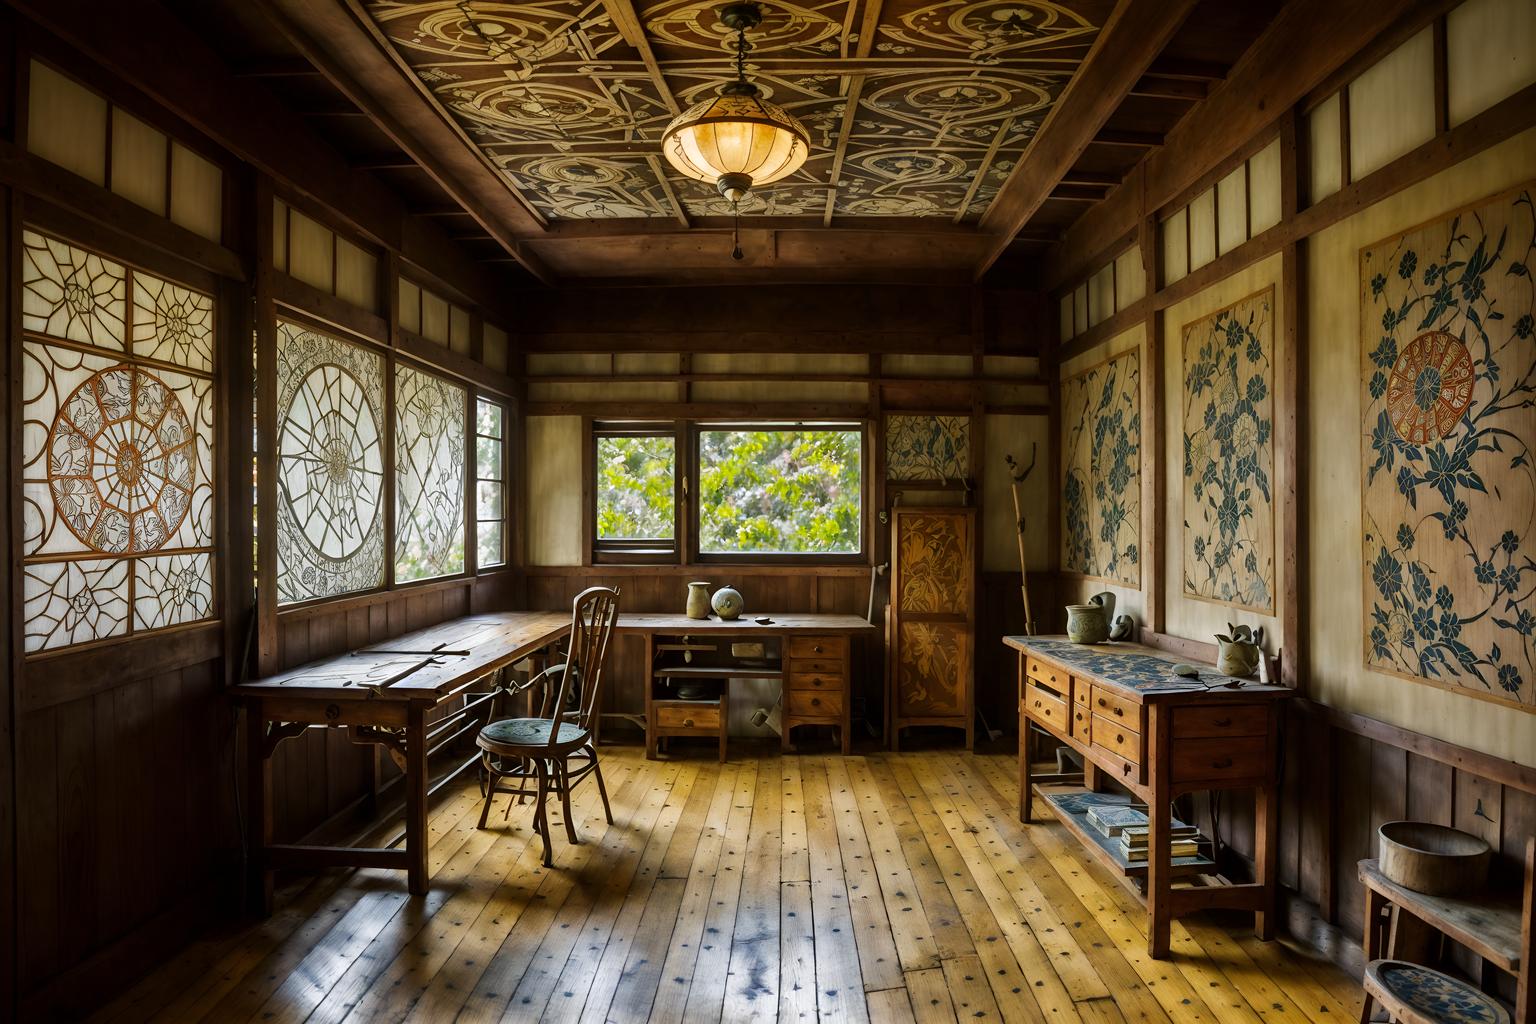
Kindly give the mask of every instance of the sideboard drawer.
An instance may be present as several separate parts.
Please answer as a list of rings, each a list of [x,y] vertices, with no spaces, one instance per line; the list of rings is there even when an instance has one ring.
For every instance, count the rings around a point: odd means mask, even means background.
[[[818,672],[807,672],[792,670],[788,675],[788,688],[792,690],[817,690],[837,692],[841,692],[845,686],[841,673],[829,674]]]
[[[841,718],[843,709],[843,696],[841,692],[818,692],[807,690],[791,690],[786,692],[786,703],[789,714],[796,718]]]
[[[803,636],[791,638],[788,643],[788,657],[797,659],[801,658],[820,659],[841,659],[847,650],[849,640],[843,636]]]
[[[792,673],[814,673],[842,678],[844,671],[842,660],[792,658],[785,661],[785,671]]]
[[[1187,739],[1172,748],[1172,778],[1174,782],[1215,781],[1248,778],[1261,779],[1269,776],[1271,767],[1268,744],[1251,739],[1219,737]]]
[[[1092,715],[1085,702],[1081,704],[1075,704],[1071,709],[1072,720],[1071,725],[1071,737],[1086,745],[1091,742],[1091,725]]]
[[[1207,707],[1180,707],[1173,710],[1172,734],[1174,738],[1190,738],[1232,736],[1267,736],[1269,724],[1268,705],[1248,705],[1218,705]]]
[[[1142,760],[1141,751],[1141,738],[1138,732],[1125,726],[1123,722],[1095,714],[1092,729],[1093,741],[1095,745],[1109,750],[1129,761],[1138,763]]]
[[[1045,683],[1060,693],[1064,694],[1068,691],[1070,676],[1066,671],[1048,662],[1042,661],[1031,656],[1027,662],[1026,671],[1028,675]]]
[[[719,731],[720,725],[720,706],[716,703],[702,703],[696,707],[676,704],[658,704],[653,706],[656,716],[658,726],[664,729],[695,729],[711,732]]]
[[[1142,706],[1133,701],[1129,700],[1102,686],[1094,685],[1092,689],[1091,705],[1093,713],[1119,723],[1139,734],[1142,730]]]
[[[1056,695],[1031,682],[1027,687],[1025,697],[1025,710],[1028,715],[1038,721],[1048,724],[1058,732],[1069,733],[1070,725],[1067,702]]]
[[[1073,676],[1071,681],[1072,697],[1073,702],[1086,708],[1091,708],[1091,681],[1086,678]]]

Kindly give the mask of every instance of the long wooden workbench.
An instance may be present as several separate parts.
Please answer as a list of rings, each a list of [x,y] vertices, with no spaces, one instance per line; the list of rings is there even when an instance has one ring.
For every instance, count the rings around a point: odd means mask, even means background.
[[[1017,651],[1020,724],[1019,784],[1021,821],[1030,821],[1036,792],[1028,750],[1028,728],[1034,725],[1081,754],[1085,767],[1082,785],[1041,785],[1039,791],[1064,826],[1098,859],[1125,880],[1149,908],[1148,950],[1155,959],[1168,956],[1171,918],[1190,911],[1214,907],[1254,911],[1258,937],[1273,937],[1278,880],[1277,871],[1280,701],[1292,695],[1288,688],[1220,675],[1211,665],[1195,664],[1199,680],[1174,676],[1175,658],[1132,642],[1077,646],[1063,637],[1007,637],[1004,643]],[[1170,806],[1175,797],[1193,790],[1255,790],[1255,882],[1246,884],[1213,884],[1217,866],[1206,856],[1171,858],[1169,852]],[[1148,861],[1132,862],[1087,823],[1085,813],[1106,776],[1146,804],[1150,836]],[[1174,886],[1175,878],[1209,883]]]
[[[232,691],[247,711],[248,807],[252,881],[263,907],[270,907],[273,870],[280,868],[314,869],[337,866],[380,867],[406,870],[411,894],[426,892],[427,759],[436,737],[427,730],[426,716],[431,709],[468,694],[492,673],[554,644],[569,633],[572,616],[564,612],[500,612],[463,617],[349,653],[234,687]],[[281,742],[312,727],[347,728],[353,741],[383,745],[403,771],[405,790],[404,849],[302,846],[272,842],[271,756]],[[435,732],[452,729],[447,723],[434,723]],[[474,704],[491,699],[490,693],[474,698]]]

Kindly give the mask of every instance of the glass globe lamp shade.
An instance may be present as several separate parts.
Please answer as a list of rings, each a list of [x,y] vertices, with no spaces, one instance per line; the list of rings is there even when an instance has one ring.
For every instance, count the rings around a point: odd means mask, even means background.
[[[779,181],[796,171],[808,157],[809,135],[803,124],[782,108],[762,98],[755,87],[742,81],[724,87],[721,94],[696,104],[677,116],[663,132],[662,149],[669,163],[684,176],[715,185],[724,197],[738,203],[751,187]]]

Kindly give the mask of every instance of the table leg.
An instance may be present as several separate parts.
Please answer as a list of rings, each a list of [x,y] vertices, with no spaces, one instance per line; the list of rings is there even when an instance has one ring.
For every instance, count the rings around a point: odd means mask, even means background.
[[[1019,727],[1018,731],[1019,817],[1022,822],[1028,823],[1032,817],[1032,798],[1030,774],[1030,745],[1029,718],[1024,709],[1024,656],[1021,652],[1018,657],[1018,691]]]
[[[1381,957],[1382,914],[1387,906],[1387,899],[1367,885],[1365,892],[1363,949],[1363,960],[1368,963]],[[1364,997],[1359,1024],[1366,1024],[1370,1021],[1373,1001],[1368,992]]]
[[[263,917],[271,914],[273,897],[273,873],[267,866],[266,850],[273,838],[273,816],[271,804],[272,776],[270,759],[265,752],[266,724],[262,703],[258,698],[246,701],[247,801],[248,884],[251,903]]]
[[[1170,717],[1155,705],[1150,711],[1149,731],[1152,741],[1150,765],[1153,776],[1147,813],[1149,818],[1147,891],[1148,921],[1148,954],[1154,959],[1165,959],[1169,952],[1172,913],[1171,908],[1170,803],[1175,795],[1171,783]]]
[[[1255,797],[1255,839],[1256,843],[1255,880],[1264,886],[1262,909],[1255,914],[1255,934],[1260,940],[1269,941],[1274,938],[1277,909],[1278,880],[1277,875],[1278,860],[1279,802],[1277,786],[1258,787]]]
[[[408,890],[413,895],[423,895],[428,889],[427,855],[427,790],[428,786],[426,729],[424,721],[425,709],[420,703],[412,702],[409,708],[406,741],[404,782],[406,797],[405,841],[408,858]]]

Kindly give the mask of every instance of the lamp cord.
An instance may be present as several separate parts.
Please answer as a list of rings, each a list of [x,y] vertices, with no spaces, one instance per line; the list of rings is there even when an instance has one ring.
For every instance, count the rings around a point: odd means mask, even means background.
[[[737,201],[733,200],[731,204],[733,213],[733,242],[732,259],[739,261],[744,259],[744,254],[739,244],[739,205]]]

